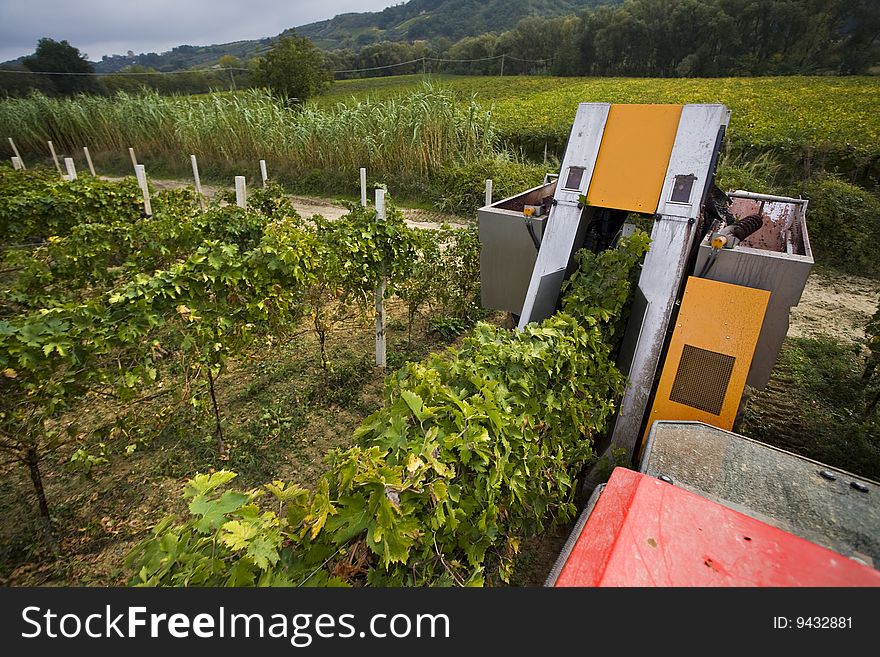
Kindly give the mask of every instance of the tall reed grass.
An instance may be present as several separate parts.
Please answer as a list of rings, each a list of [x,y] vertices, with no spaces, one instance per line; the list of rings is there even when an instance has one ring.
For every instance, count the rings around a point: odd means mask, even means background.
[[[94,157],[122,163],[129,147],[134,148],[140,162],[166,171],[186,170],[190,154],[197,154],[201,167],[222,175],[243,163],[266,159],[271,176],[289,181],[299,178],[342,177],[356,182],[358,167],[367,167],[371,179],[393,183],[401,180],[411,186],[434,178],[443,166],[473,162],[496,154],[496,140],[488,112],[481,111],[473,99],[426,84],[422,89],[396,99],[352,101],[327,109],[309,105],[301,109],[291,108],[264,91],[254,90],[239,94],[215,94],[199,97],[169,97],[151,93],[136,95],[121,93],[113,97],[50,98],[40,94],[0,101],[0,137],[13,137],[23,156],[48,157],[47,141],[52,139],[55,149],[78,158],[86,145]]]

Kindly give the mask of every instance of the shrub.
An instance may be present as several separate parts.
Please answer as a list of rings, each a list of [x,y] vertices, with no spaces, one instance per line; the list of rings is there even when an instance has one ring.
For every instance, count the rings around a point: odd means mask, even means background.
[[[875,277],[880,276],[880,262],[876,250],[876,240],[880,232],[880,198],[865,190],[833,176],[824,176],[808,183],[802,193],[810,202],[808,207],[807,222],[812,249],[817,262],[851,273]]]
[[[743,190],[761,193],[772,193],[776,185],[776,179],[782,167],[779,161],[770,153],[765,152],[748,158],[741,155],[726,156],[721,162],[717,171],[716,181],[719,188],[725,191]]]
[[[485,179],[493,179],[493,198],[497,200],[511,196],[526,189],[540,184],[546,171],[544,167],[522,163],[503,156],[498,156],[469,163],[449,166],[441,170],[434,194],[435,204],[441,211],[464,215],[475,213],[485,202]]]

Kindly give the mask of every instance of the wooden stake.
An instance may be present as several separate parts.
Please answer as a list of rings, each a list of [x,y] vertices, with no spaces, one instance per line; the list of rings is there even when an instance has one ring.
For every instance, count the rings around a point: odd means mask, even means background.
[[[247,205],[246,198],[246,180],[244,176],[235,176],[235,184],[236,202],[237,206],[246,209]]]
[[[84,154],[90,171],[90,173],[93,177],[97,177],[96,173],[89,151],[87,147],[83,147]]]
[[[72,158],[64,158],[65,165],[67,172],[67,178],[70,182],[77,179],[77,175],[74,162]]]
[[[493,183],[492,179],[486,179],[485,201],[485,205],[488,206],[492,204],[493,192]]]
[[[366,176],[366,168],[360,168],[360,176],[361,198],[361,203],[362,207],[367,207],[367,199]]]
[[[144,165],[139,164],[135,166],[135,172],[138,183],[142,191],[143,196],[145,213],[148,217],[153,215],[152,214],[151,202]]]
[[[195,184],[195,187],[197,194],[200,207],[203,211],[205,208],[205,201],[200,179],[200,177],[196,155],[190,155]]]
[[[262,186],[265,190],[268,178],[266,164],[265,160],[260,160],[259,162],[262,181]]]
[[[16,158],[18,159],[21,169],[26,169],[23,159],[22,159],[18,150],[12,138],[10,136],[8,139]]]
[[[51,140],[48,143],[49,149],[58,173],[63,177],[63,174],[58,158]]]
[[[135,171],[137,171],[138,163],[135,154],[134,149],[130,147],[129,149],[128,149],[132,164],[135,169]]]
[[[376,323],[375,329],[376,339],[376,366],[384,369],[386,366],[386,343],[384,297],[387,283],[383,270],[383,275],[376,289],[375,296],[375,301]],[[386,217],[385,206],[385,189],[378,188],[375,192],[375,203],[378,221],[384,221]]]

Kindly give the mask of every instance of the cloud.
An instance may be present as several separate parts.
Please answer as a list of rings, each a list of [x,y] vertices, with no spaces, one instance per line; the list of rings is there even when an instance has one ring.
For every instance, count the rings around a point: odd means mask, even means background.
[[[136,52],[163,52],[181,44],[206,45],[273,36],[288,28],[330,18],[340,13],[374,11],[395,4],[394,0],[250,0],[149,0],[145,2],[126,2],[119,0],[0,0],[0,62],[32,53],[39,38],[65,39],[94,61],[108,54],[122,54],[129,50]]]

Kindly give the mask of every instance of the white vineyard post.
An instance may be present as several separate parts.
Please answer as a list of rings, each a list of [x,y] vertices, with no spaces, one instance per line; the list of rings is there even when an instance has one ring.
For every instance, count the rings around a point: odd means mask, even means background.
[[[91,174],[93,177],[97,177],[95,169],[89,152],[88,147],[83,147],[84,154]]]
[[[130,158],[133,166],[135,170],[136,173],[137,171],[138,163],[136,158],[135,153],[133,148],[129,147],[128,151],[129,151]]]
[[[64,160],[67,173],[67,180],[72,181],[77,179],[77,175],[73,158],[66,157]]]
[[[360,179],[361,199],[361,203],[362,207],[367,207],[367,199],[366,176],[366,168],[360,168]]]
[[[267,173],[266,160],[259,160],[260,171],[261,175],[262,183],[262,187],[265,189],[267,183],[268,177]]]
[[[11,137],[9,136],[8,141],[14,153],[16,158],[18,158],[19,164],[22,169],[26,169],[24,162],[20,155],[15,143]]]
[[[376,289],[375,298],[376,326],[375,325],[376,343],[376,366],[384,369],[386,366],[386,346],[385,319],[384,296],[387,282],[384,274],[384,265],[382,275]],[[385,202],[385,190],[378,187],[375,191],[375,202],[377,217],[377,221],[384,221],[386,217]]]
[[[246,209],[247,205],[246,196],[246,181],[245,176],[235,176],[235,183],[236,205],[239,207]]]
[[[144,165],[139,164],[135,166],[135,172],[138,183],[142,191],[144,203],[145,212],[147,216],[152,216],[151,202]]]
[[[23,167],[21,163],[21,159],[17,156],[13,156],[11,159],[14,170],[21,170]]]
[[[64,176],[55,150],[51,140],[47,142],[49,147],[50,152],[59,175]]]
[[[196,155],[192,154],[190,157],[195,184],[195,188],[197,193],[199,205],[203,211],[205,208],[205,201],[200,179],[200,177]]]
[[[492,204],[493,192],[493,183],[492,179],[486,179],[485,198],[485,205],[488,206]]]

